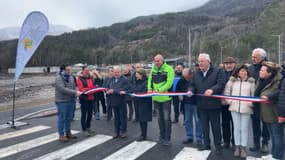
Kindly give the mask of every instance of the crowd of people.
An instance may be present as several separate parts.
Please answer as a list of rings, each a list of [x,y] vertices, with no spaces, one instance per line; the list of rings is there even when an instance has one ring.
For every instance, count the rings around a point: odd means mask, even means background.
[[[181,142],[185,144],[196,143],[198,150],[211,150],[211,131],[213,136],[214,154],[221,155],[224,148],[235,148],[234,157],[246,158],[248,154],[247,148],[253,152],[267,153],[269,158],[282,160],[284,156],[285,89],[285,82],[279,65],[272,62],[267,61],[265,49],[257,48],[251,52],[252,65],[238,64],[234,57],[225,57],[222,67],[215,67],[212,63],[209,54],[205,53],[199,54],[198,61],[196,68],[184,68],[183,64],[178,64],[175,68],[165,63],[163,57],[160,53],[154,57],[153,66],[149,73],[139,64],[135,65],[133,73],[130,68],[122,68],[118,67],[110,68],[108,75],[104,80],[98,71],[91,71],[85,66],[77,77],[72,76],[70,65],[63,65],[56,78],[55,102],[58,110],[58,124],[59,140],[64,142],[77,137],[71,133],[70,124],[74,115],[75,106],[77,97],[79,98],[81,113],[81,125],[83,133],[87,136],[95,134],[91,128],[92,114],[96,119],[100,119],[99,101],[101,102],[102,112],[108,121],[114,118],[114,129],[113,138],[127,138],[127,121],[139,122],[141,133],[137,140],[142,141],[147,140],[147,130],[148,122],[152,120],[153,113],[157,114],[159,130],[158,143],[164,146],[171,146],[172,124],[179,122],[180,112],[183,116],[186,138]],[[171,96],[133,97],[131,93],[140,94],[155,92],[167,93],[171,92],[188,93],[182,96]],[[244,97],[259,97],[265,102],[256,102],[231,99],[220,99],[212,97],[212,95],[222,95]],[[94,94],[84,94],[84,92],[97,87],[104,87],[106,91]],[[253,146],[248,146],[249,131],[253,133]],[[173,122],[171,118],[172,105],[174,113]],[[269,140],[272,145],[270,154],[269,151]],[[252,131],[249,130],[251,122]]]

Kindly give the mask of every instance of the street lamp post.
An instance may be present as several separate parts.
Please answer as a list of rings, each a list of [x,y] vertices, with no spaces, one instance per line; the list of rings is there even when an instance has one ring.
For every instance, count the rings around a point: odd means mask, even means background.
[[[188,34],[189,42],[189,48],[188,53],[189,51],[188,55],[189,53],[188,57],[189,55],[188,59],[188,63],[190,68],[191,68],[191,60],[192,62],[191,57],[191,31],[189,27],[189,36]]]
[[[223,49],[225,48],[227,48],[221,45],[220,46],[220,64],[224,63],[223,62]]]
[[[281,35],[271,35],[277,37],[278,37],[278,64],[281,65]]]

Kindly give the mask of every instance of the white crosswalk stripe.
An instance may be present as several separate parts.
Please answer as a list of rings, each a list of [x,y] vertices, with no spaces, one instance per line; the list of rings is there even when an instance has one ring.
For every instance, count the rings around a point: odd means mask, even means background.
[[[31,149],[45,144],[49,143],[58,139],[58,133],[54,133],[41,137],[35,139],[20,143],[13,145],[0,149],[0,158],[2,158],[15,154],[19,153],[23,151]],[[79,133],[79,131],[71,131],[74,133]]]
[[[174,159],[175,160],[206,160],[210,153],[210,150],[200,151],[199,151],[195,148],[185,147],[182,149],[183,150],[179,152]]]
[[[111,145],[114,142],[110,141],[112,137],[108,135],[99,134],[88,138],[81,140],[83,141],[76,142],[70,145],[51,152],[44,155],[40,154],[37,154],[37,157],[33,156],[28,159],[41,160],[64,160],[72,158],[83,153],[95,147],[100,150],[100,145],[101,145],[108,141]],[[148,151],[152,149],[157,143],[150,141],[144,141],[140,142],[135,141],[131,142],[131,143],[116,150],[110,150],[107,152],[112,152],[110,155],[103,154],[101,158],[104,157],[103,160],[134,160],[142,156],[146,155]],[[8,157],[17,154],[22,155],[19,153],[29,150],[42,146],[44,148],[45,146],[50,147],[49,143],[58,140],[58,133],[53,133],[39,137],[6,147],[0,148],[0,158]],[[174,156],[174,155],[168,158],[173,158],[173,160],[206,160],[210,153],[210,150],[204,151],[199,151],[195,148],[188,147],[184,147],[181,151]],[[6,133],[0,134],[0,141],[15,138],[45,130],[49,129],[52,127],[41,125],[29,128]],[[246,160],[260,160],[263,158],[257,158],[248,156]],[[71,131],[75,134],[79,133],[79,131]],[[29,154],[30,150],[28,152],[22,154]]]
[[[135,141],[134,142],[119,150],[113,154],[103,159],[104,160],[133,160],[137,158],[145,152],[150,149],[157,144],[155,143],[157,142],[145,141],[139,142]]]
[[[9,139],[25,135],[40,131],[51,128],[48,126],[44,126],[40,125],[42,126],[36,126],[31,128],[20,130],[7,133],[1,134],[0,137],[0,141]]]
[[[65,160],[79,154],[103,143],[113,138],[111,136],[101,135],[96,135],[96,136],[86,139],[80,142],[74,144],[65,148],[59,150],[45,155],[41,157],[34,159],[37,160]]]

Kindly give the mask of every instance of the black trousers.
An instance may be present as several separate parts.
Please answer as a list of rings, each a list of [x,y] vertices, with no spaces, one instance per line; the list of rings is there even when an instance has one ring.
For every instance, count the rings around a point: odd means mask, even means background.
[[[102,110],[103,108],[103,113],[106,114],[107,112],[106,104],[104,96],[101,97],[100,95],[96,100],[96,107],[97,107],[95,111],[96,112],[100,112],[100,107],[99,102],[101,102]]]
[[[119,133],[123,134],[127,132],[127,107],[124,101],[122,104],[114,106],[112,106],[114,113],[114,132],[117,134],[121,134]]]
[[[83,131],[86,131],[86,129],[90,129],[91,126],[92,114],[95,103],[95,101],[80,101],[81,105],[81,126]]]
[[[180,109],[180,102],[178,96],[174,96],[172,101],[173,101],[174,112],[175,118],[176,119],[180,118],[179,117]]]
[[[231,114],[232,113],[228,110],[229,106],[228,105],[226,106],[222,106],[222,127],[223,139],[224,143],[229,144],[230,144],[230,141],[233,145],[235,144],[234,139],[234,131],[233,120]]]
[[[126,103],[128,107],[128,116],[130,120],[133,118],[133,113],[134,111],[133,106],[133,102],[131,99],[130,101],[126,101]]]
[[[110,120],[112,117],[113,115],[112,112],[113,114],[112,110],[113,110],[111,105],[108,99],[108,95],[106,100],[107,102],[107,107],[106,105],[107,109],[107,120]]]
[[[254,145],[256,146],[260,146],[260,140],[262,135],[262,143],[263,145],[267,145],[269,140],[270,140],[270,135],[268,130],[267,127],[266,123],[262,122],[260,119],[260,106],[258,105],[254,105],[252,117],[252,127],[253,131]]]
[[[199,112],[200,119],[202,126],[204,143],[205,145],[209,145],[211,144],[210,135],[210,128],[209,124],[211,124],[212,133],[213,133],[214,142],[215,146],[220,146],[221,144],[221,131],[220,118],[220,114],[221,110],[200,109],[198,109],[198,114]]]
[[[146,138],[147,136],[147,123],[149,122],[140,122],[141,134],[142,137]]]

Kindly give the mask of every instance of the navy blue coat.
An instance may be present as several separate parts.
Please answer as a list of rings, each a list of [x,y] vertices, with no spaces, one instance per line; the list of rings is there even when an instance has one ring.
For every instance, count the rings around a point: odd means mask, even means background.
[[[139,122],[144,122],[153,120],[152,119],[152,98],[150,97],[143,98],[135,97],[134,100],[135,105],[137,106],[138,112],[138,117],[137,117]],[[136,80],[135,84],[132,87],[132,91],[135,93],[145,93],[147,90],[147,85],[148,81],[145,77],[143,80]]]
[[[190,87],[192,92],[195,94],[204,94],[204,93],[207,89],[211,89],[213,90],[213,94],[222,94],[223,91],[225,86],[225,79],[224,72],[222,69],[211,66],[210,67],[205,77],[203,76],[203,72],[200,70],[195,71],[193,77],[192,82]],[[196,99],[198,108],[201,109],[221,109],[221,100],[219,99],[202,96],[197,96]]]
[[[128,79],[124,76],[120,76],[122,77],[119,77],[117,82],[116,83],[116,78],[114,77],[111,78],[108,84],[106,84],[106,88],[115,90],[114,91],[113,94],[109,94],[108,97],[108,104],[111,106],[118,106],[125,105],[125,95],[120,95],[119,92],[122,91],[128,92],[130,89],[130,85]]]

